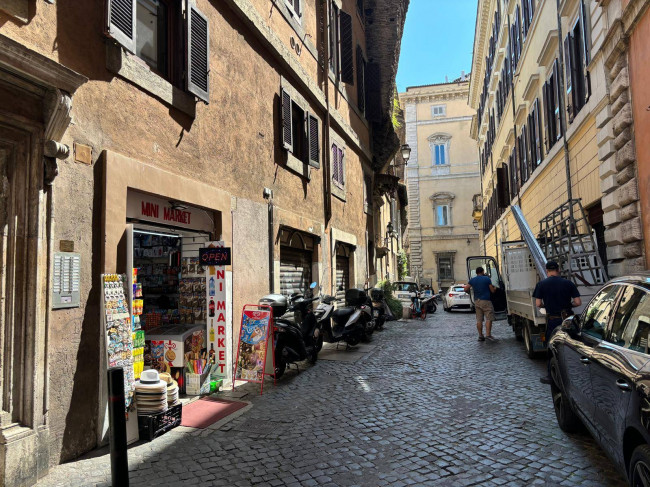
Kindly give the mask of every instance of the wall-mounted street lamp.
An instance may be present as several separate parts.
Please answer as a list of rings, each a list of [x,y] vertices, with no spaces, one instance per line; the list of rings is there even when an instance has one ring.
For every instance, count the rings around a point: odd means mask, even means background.
[[[475,230],[478,230],[479,223],[478,220],[474,219],[472,223]]]
[[[399,247],[399,242],[398,237],[394,229],[393,225],[391,221],[389,221],[386,228],[385,245],[388,246],[388,240],[390,240],[391,250],[391,256],[394,255],[393,238],[397,241]],[[389,273],[389,257],[386,260],[386,278],[390,280]]]
[[[404,165],[407,165],[410,158],[411,150],[410,146],[407,144],[403,144],[401,147],[401,154],[402,158],[404,161]]]

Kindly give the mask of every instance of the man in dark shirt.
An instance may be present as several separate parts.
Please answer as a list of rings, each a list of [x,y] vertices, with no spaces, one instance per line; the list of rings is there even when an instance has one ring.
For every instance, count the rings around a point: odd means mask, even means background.
[[[492,284],[490,277],[486,276],[482,267],[476,267],[476,277],[469,280],[468,284],[464,285],[464,289],[467,294],[472,287],[474,290],[474,303],[475,307],[477,328],[479,335],[478,340],[483,341],[487,340],[492,341],[496,341],[491,333],[492,323],[495,318],[494,309],[491,300],[491,293],[495,293],[496,289]],[[484,316],[486,325],[486,336],[483,335],[483,320]]]
[[[548,277],[537,284],[532,296],[536,299],[536,306],[540,308],[544,307],[546,311],[546,319],[547,323],[545,337],[547,345],[556,328],[560,325],[566,316],[573,314],[572,307],[576,307],[581,305],[580,293],[574,283],[560,276],[558,263],[554,261],[547,261],[546,268]],[[540,378],[540,381],[545,384],[550,384],[551,380],[550,375],[550,360],[549,364],[547,377]]]

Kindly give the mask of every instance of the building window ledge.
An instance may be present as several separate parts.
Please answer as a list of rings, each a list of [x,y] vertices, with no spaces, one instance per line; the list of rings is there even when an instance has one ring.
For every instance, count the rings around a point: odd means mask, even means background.
[[[289,170],[304,178],[309,182],[311,178],[311,167],[290,153],[287,153],[287,158],[285,167]]]
[[[4,2],[0,9],[5,12],[10,16],[18,20],[23,23],[27,24],[29,21],[29,0],[9,0]]]
[[[331,189],[332,195],[333,195],[339,199],[344,202],[346,201],[346,192],[344,187],[341,187],[336,184],[332,184]]]
[[[194,96],[178,88],[154,72],[142,61],[135,56],[128,53],[118,45],[108,42],[106,49],[106,65],[107,69],[132,83],[145,91],[193,118],[195,114],[196,101]]]

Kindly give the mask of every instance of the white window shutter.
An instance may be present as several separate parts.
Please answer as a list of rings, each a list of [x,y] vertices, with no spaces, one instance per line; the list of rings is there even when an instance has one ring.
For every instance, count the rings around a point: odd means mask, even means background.
[[[135,53],[136,33],[136,0],[107,0],[106,4],[107,12],[106,18],[107,20],[107,34],[131,53]]]
[[[189,4],[187,12],[187,74],[186,79],[187,91],[193,94],[203,101],[207,104],[209,101],[209,26],[207,18],[193,5]]]

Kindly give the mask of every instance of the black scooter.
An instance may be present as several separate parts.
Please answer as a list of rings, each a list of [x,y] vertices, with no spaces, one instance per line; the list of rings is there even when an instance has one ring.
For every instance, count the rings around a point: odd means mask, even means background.
[[[382,330],[385,322],[389,317],[390,310],[387,306],[385,300],[384,291],[378,288],[374,288],[370,290],[371,305],[372,307],[372,312],[376,330]]]
[[[367,304],[367,295],[362,289],[348,289],[345,294],[346,306],[334,310],[331,315],[331,320],[328,319],[322,320],[322,327],[325,341],[329,343],[334,343],[343,342],[350,346],[356,346],[362,339],[366,340],[368,336],[367,329],[370,325],[374,328],[371,309]]]
[[[313,310],[313,303],[318,300],[319,296],[311,297],[311,290],[306,297],[303,293],[294,293],[290,298],[290,307],[286,297],[279,294],[273,294],[265,296],[258,303],[271,306],[274,318],[275,370],[275,378],[280,378],[284,373],[288,364],[308,359],[311,363],[315,363],[323,344],[323,336],[320,324]],[[310,287],[312,291],[318,285],[314,282]]]

